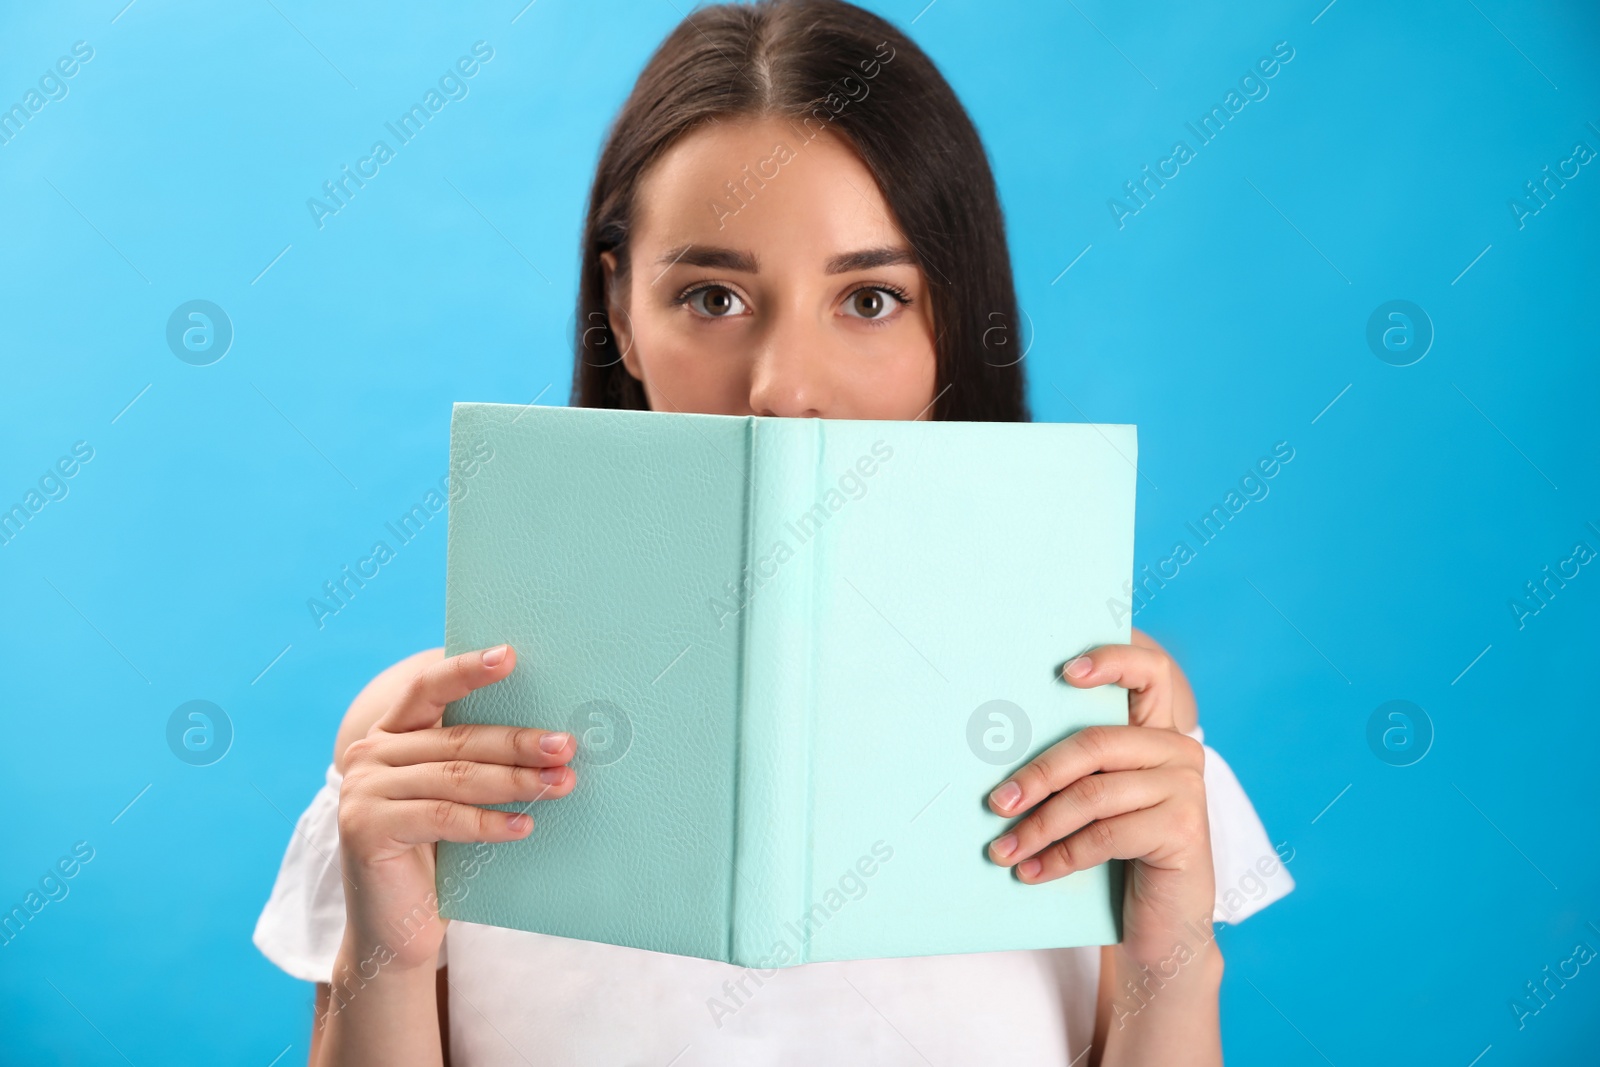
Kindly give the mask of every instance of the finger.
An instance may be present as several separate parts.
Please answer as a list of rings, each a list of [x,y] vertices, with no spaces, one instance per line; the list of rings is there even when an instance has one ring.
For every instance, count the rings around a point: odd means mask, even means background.
[[[577,752],[571,733],[546,731],[538,728],[480,724],[459,724],[449,727],[435,727],[388,735],[372,750],[380,761],[392,767],[460,760],[480,763],[542,767],[553,767],[570,762]]]
[[[1054,880],[1076,871],[1088,869],[1112,859],[1141,859],[1161,848],[1175,833],[1181,821],[1175,805],[1163,804],[1092,823],[1076,833],[1049,846],[1037,855],[1019,863],[1015,869],[1020,880],[1031,885]]]
[[[1000,815],[1017,815],[1084,776],[1099,771],[1121,771],[1145,769],[1169,764],[1204,771],[1204,748],[1198,741],[1174,730],[1152,729],[1140,726],[1090,726],[1048,748],[1018,770],[988,795],[991,810]]]
[[[1166,800],[1188,795],[1188,785],[1181,777],[1188,773],[1168,766],[1156,769],[1090,774],[1073,783],[1036,807],[1032,813],[994,841],[989,849],[991,858],[1001,866],[1014,866],[1095,821],[1150,807]]]
[[[1091,688],[1109,684],[1116,684],[1130,691],[1130,725],[1175,729],[1173,708],[1172,660],[1164,651],[1132,644],[1100,646],[1073,659],[1064,666],[1062,674],[1065,681],[1077,688]]]
[[[1131,644],[1150,648],[1168,657],[1171,683],[1171,701],[1175,727],[1181,731],[1193,730],[1197,721],[1197,707],[1192,687],[1180,663],[1156,640],[1136,628],[1131,628]]]
[[[509,645],[500,645],[489,649],[468,652],[447,658],[420,671],[407,686],[400,700],[377,723],[378,728],[392,732],[402,732],[430,727],[438,723],[447,704],[462,699],[472,691],[507,677],[516,666],[516,653]]]
[[[390,800],[444,799],[464,804],[499,804],[554,799],[569,794],[576,781],[575,771],[562,765],[542,769],[458,760],[437,763],[424,763],[386,770],[372,779],[370,790]]]
[[[404,845],[419,845],[439,841],[462,842],[494,842],[518,840],[526,837],[533,827],[532,817],[520,811],[505,812],[441,799],[416,799],[375,804],[376,817],[369,822],[368,830]]]

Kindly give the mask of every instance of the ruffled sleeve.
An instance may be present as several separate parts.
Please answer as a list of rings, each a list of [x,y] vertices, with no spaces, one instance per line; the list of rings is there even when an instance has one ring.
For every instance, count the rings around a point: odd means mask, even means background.
[[[325,774],[325,781],[295,825],[270,896],[254,928],[253,943],[268,959],[291,976],[307,981],[330,983],[345,924],[345,901],[338,832],[338,806],[342,776],[331,762]],[[445,947],[442,943],[437,966],[446,965]]]
[[[1216,901],[1213,922],[1235,924],[1288,894],[1295,884],[1280,853],[1273,847],[1262,822],[1231,768],[1215,750],[1206,744],[1204,775],[1216,886]],[[1204,743],[1203,731],[1198,725],[1188,735]]]

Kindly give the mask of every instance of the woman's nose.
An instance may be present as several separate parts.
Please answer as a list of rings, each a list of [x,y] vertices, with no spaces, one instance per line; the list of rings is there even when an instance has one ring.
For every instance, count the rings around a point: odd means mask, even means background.
[[[753,414],[784,417],[828,417],[832,401],[831,390],[827,379],[826,354],[827,338],[818,330],[790,316],[790,322],[778,324],[761,340],[756,351],[751,374],[750,408]]]

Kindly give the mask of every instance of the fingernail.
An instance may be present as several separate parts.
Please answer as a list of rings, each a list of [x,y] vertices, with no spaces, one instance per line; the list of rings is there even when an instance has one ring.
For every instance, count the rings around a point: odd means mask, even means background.
[[[991,798],[996,805],[1002,809],[1007,810],[1013,807],[1020,801],[1022,793],[1020,786],[1013,781],[1008,781],[998,788],[991,794]]]
[[[548,733],[541,738],[539,744],[541,749],[547,753],[555,753],[560,751],[566,744],[569,739],[570,735],[566,733]]]
[[[1065,671],[1066,677],[1079,678],[1086,676],[1093,668],[1092,661],[1086,656],[1079,656],[1067,664]]]
[[[481,655],[481,659],[484,666],[492,668],[497,666],[504,660],[508,650],[508,645],[502,644],[484,651]]]
[[[1014,852],[1017,846],[1017,837],[1013,834],[1007,834],[993,842],[991,848],[994,855],[1002,859],[1006,858]]]
[[[1026,878],[1032,878],[1037,876],[1040,872],[1042,868],[1042,863],[1037,859],[1029,859],[1020,864],[1017,869],[1022,876]]]
[[[564,777],[564,768],[547,768],[539,771],[539,777],[542,782],[553,785],[561,782]]]
[[[523,832],[530,828],[532,824],[532,820],[530,816],[520,813],[511,816],[508,820],[508,824],[511,830],[518,833]]]

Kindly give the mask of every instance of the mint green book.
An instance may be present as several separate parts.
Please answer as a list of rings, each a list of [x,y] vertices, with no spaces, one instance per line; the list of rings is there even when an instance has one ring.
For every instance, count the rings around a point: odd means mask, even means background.
[[[1123,867],[1120,860],[1031,887],[989,860],[986,846],[1010,824],[987,809],[987,793],[1034,755],[1087,725],[1127,723],[1127,693],[1115,686],[1080,692],[1058,678],[1062,663],[1094,645],[1128,642],[1136,470],[1136,428],[1124,425],[790,419],[469,403],[453,407],[446,613],[447,654],[510,642],[520,657],[513,675],[446,708],[444,722],[511,724],[571,731],[579,740],[571,795],[526,806],[536,823],[527,839],[494,845],[438,845],[440,912],[448,918],[767,968],[823,961],[1111,944],[1120,940]]]

